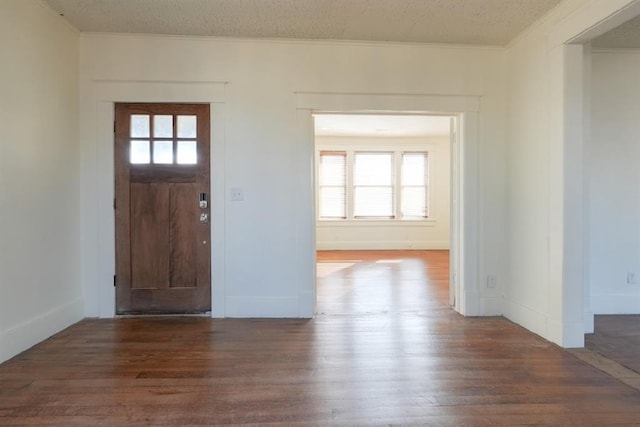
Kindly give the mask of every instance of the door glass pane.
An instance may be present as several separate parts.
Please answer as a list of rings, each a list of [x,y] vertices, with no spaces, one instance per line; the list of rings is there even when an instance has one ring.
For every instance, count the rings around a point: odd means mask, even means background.
[[[178,130],[177,135],[180,138],[197,138],[197,117],[194,115],[178,115],[177,118],[177,126]]]
[[[153,163],[158,164],[173,164],[173,145],[172,141],[154,141]]]
[[[134,138],[146,138],[150,137],[150,119],[149,115],[131,115],[130,126],[130,136]]]
[[[130,163],[135,164],[146,164],[150,163],[150,144],[148,140],[132,140],[130,143]]]
[[[154,137],[159,138],[173,138],[173,116],[169,115],[154,115]]]
[[[177,146],[177,164],[197,164],[197,145],[196,141],[178,141]]]

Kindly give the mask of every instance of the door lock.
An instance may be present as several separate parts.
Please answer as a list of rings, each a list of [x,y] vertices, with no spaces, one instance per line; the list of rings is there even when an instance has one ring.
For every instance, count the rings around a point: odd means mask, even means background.
[[[199,207],[202,209],[206,209],[208,206],[208,197],[207,193],[200,193],[199,198]]]

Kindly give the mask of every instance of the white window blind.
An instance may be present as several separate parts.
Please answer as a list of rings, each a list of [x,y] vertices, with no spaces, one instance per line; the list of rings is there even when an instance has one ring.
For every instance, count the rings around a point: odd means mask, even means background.
[[[320,153],[319,166],[319,217],[322,219],[342,219],[346,218],[346,152],[332,152],[324,151]]]
[[[354,218],[394,218],[394,196],[393,152],[355,152],[354,157]]]
[[[428,154],[425,152],[406,152],[402,154],[401,171],[401,214],[403,219],[420,218],[428,218],[428,205],[427,201],[428,187]]]

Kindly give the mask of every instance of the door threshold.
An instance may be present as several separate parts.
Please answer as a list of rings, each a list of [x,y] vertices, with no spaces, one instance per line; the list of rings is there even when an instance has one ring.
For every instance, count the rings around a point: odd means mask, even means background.
[[[138,313],[116,314],[114,318],[127,318],[156,317],[211,317],[211,313],[209,310],[208,312],[194,313]]]

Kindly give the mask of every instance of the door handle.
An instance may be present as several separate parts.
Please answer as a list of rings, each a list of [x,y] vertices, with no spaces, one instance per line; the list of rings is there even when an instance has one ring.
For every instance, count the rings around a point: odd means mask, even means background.
[[[208,224],[208,214],[206,213],[201,213],[200,216],[200,223],[206,224],[207,222]]]

